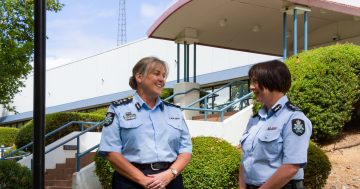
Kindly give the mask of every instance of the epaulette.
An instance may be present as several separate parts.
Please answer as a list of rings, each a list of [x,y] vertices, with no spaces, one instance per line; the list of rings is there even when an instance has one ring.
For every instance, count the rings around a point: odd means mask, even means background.
[[[289,101],[288,102],[287,101],[285,105],[291,110],[294,111],[302,111],[300,108],[294,105]]]
[[[114,101],[111,103],[112,105],[117,106],[121,105],[125,105],[131,102],[132,102],[133,98],[132,96],[130,97],[128,97]]]
[[[168,106],[177,107],[175,108],[180,108],[180,106],[174,104],[164,101],[163,102],[164,104]]]

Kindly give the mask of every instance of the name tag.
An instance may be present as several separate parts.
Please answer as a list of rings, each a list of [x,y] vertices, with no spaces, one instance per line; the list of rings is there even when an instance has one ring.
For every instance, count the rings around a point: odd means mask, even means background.
[[[266,129],[268,130],[276,130],[278,128],[276,127],[271,127],[271,126]]]
[[[124,116],[123,117],[124,119],[128,121],[129,120],[137,119],[136,118],[136,114],[134,114],[130,112],[126,112]]]

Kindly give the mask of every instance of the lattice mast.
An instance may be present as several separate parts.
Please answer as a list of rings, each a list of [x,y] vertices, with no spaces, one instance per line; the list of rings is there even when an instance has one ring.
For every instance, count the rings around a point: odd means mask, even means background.
[[[118,24],[117,41],[117,46],[124,44],[127,42],[126,31],[126,12],[125,1],[127,0],[119,0],[119,7]]]

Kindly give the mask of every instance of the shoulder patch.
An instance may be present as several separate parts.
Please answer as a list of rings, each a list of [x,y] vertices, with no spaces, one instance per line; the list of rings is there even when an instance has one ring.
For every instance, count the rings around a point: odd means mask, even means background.
[[[164,104],[168,106],[177,107],[175,108],[180,108],[180,106],[174,104],[164,101],[163,102]]]
[[[290,110],[295,111],[302,111],[300,108],[294,105],[289,101],[287,103],[286,101],[286,105],[285,103],[286,107],[288,107]]]
[[[125,97],[127,98],[120,99],[112,102],[111,104],[115,106],[124,105],[128,104],[128,103],[132,102],[133,98],[134,97]]]
[[[105,121],[103,125],[106,127],[112,124],[115,116],[115,113],[109,112],[107,112],[105,119]]]
[[[304,120],[300,119],[293,119],[291,123],[292,123],[292,130],[296,135],[300,136],[304,134],[305,132],[305,124]]]

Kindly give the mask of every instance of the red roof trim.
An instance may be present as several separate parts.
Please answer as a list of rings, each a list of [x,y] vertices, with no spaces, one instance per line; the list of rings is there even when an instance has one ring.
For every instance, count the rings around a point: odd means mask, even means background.
[[[152,37],[152,35],[155,31],[158,27],[159,28],[162,23],[169,17],[173,14],[179,9],[192,0],[178,0],[178,1],[162,14],[155,22],[150,28],[147,32],[147,35],[150,37]]]
[[[300,4],[317,7],[337,12],[342,12],[340,13],[348,14],[356,16],[360,16],[360,7],[344,4],[332,1],[324,0],[287,0],[290,2]]]

